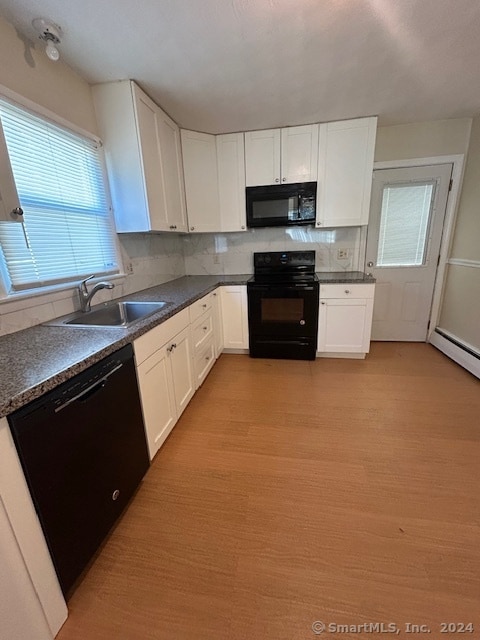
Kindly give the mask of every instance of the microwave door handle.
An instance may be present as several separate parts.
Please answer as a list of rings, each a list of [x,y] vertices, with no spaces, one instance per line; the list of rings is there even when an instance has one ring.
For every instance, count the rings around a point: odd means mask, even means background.
[[[301,194],[299,192],[298,197],[297,216],[297,220],[301,220],[301,208],[303,203],[303,199]]]

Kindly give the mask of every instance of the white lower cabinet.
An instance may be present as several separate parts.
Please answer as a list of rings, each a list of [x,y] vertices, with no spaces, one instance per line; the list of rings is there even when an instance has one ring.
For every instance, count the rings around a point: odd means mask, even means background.
[[[247,289],[245,285],[230,285],[221,287],[221,306],[223,330],[223,343],[225,349],[249,349],[248,316]]]
[[[221,300],[221,289],[218,289],[211,294],[212,298],[212,310],[213,322],[214,336],[215,358],[218,359],[222,352],[224,347],[223,326]]]
[[[195,390],[194,383],[193,366],[188,309],[185,309],[154,329],[143,335],[134,342],[138,379],[149,452],[152,459],[167,437],[193,395]]]
[[[0,638],[7,640],[53,640],[67,618],[68,612],[35,508],[26,481],[6,417],[1,419],[0,424],[0,586]]]
[[[337,284],[333,285],[320,285],[320,300],[317,350],[320,354],[365,354],[369,352],[373,309],[374,285],[370,284],[364,285]]]

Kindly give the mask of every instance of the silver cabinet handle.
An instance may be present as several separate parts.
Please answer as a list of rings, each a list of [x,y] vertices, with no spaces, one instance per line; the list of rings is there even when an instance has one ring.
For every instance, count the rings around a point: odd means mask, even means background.
[[[277,183],[281,180],[279,178],[275,178],[275,182],[277,182]]]
[[[324,301],[322,301],[321,304],[324,305],[327,303]]]
[[[369,261],[367,264],[368,267],[372,268],[374,266],[374,262],[373,261]]]
[[[207,331],[208,327],[206,326],[204,326],[203,329],[205,331]]]
[[[22,208],[20,206],[18,207],[14,207],[16,208],[12,209],[11,214],[14,215],[23,216],[24,212]]]
[[[282,180],[282,182],[286,182],[287,178],[286,180],[286,177],[283,177]]]
[[[115,501],[117,500],[120,495],[120,490],[116,489],[113,493],[112,496],[112,500]]]
[[[345,292],[345,294],[349,294],[350,292],[350,290],[346,289]]]
[[[241,227],[242,230],[245,230],[245,226],[243,224]]]
[[[195,230],[195,228],[196,227],[192,226],[190,228],[191,231]]]
[[[306,324],[305,320],[303,319],[301,320],[300,320],[299,324],[303,326]]]
[[[204,308],[207,308],[207,304],[205,303],[206,304],[202,304],[203,309]]]

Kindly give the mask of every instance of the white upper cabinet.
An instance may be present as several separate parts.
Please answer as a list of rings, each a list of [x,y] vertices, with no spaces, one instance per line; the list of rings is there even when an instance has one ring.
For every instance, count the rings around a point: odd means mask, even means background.
[[[246,231],[245,176],[245,162],[244,137],[242,133],[216,135],[219,204],[220,208],[221,226],[221,231]]]
[[[318,132],[319,128],[317,124],[311,125],[293,127],[289,127],[281,130],[281,181],[285,183],[295,183],[317,181],[318,147]]]
[[[177,126],[132,80],[95,85],[92,89],[101,136],[105,145],[105,151],[117,232],[168,231],[187,231],[179,131]]]
[[[218,191],[217,155],[215,135],[182,130],[181,136],[188,220],[189,230],[193,232],[211,232],[220,231],[220,211]]]
[[[377,117],[365,118],[320,124],[317,196],[317,227],[359,226],[368,224]]]
[[[248,132],[245,133],[246,186],[258,186],[272,184],[306,182],[317,180],[318,138],[318,125],[314,124],[287,128]]]
[[[281,177],[280,169],[281,151],[281,141],[280,128],[260,131],[245,132],[245,156],[246,178],[246,186],[258,186],[270,184],[280,183]]]
[[[157,109],[156,118],[157,132],[161,154],[164,183],[167,225],[170,230],[187,231],[187,222],[185,196],[184,179],[181,150],[180,131],[176,123],[161,110]]]
[[[246,227],[244,146],[243,134],[210,135],[191,131],[182,130],[181,135],[187,206],[188,228],[192,232],[244,231]]]

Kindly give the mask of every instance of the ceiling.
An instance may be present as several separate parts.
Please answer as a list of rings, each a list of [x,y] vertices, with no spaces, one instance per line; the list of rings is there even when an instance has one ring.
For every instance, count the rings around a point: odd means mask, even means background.
[[[84,0],[75,3],[62,0],[0,0],[0,13],[34,41],[36,37],[30,23],[34,17],[44,17],[60,25],[64,33],[61,46],[62,59],[92,83],[133,77],[182,127],[213,133],[238,131],[343,119],[378,114],[382,125],[471,116],[480,111],[480,0],[136,0]]]

